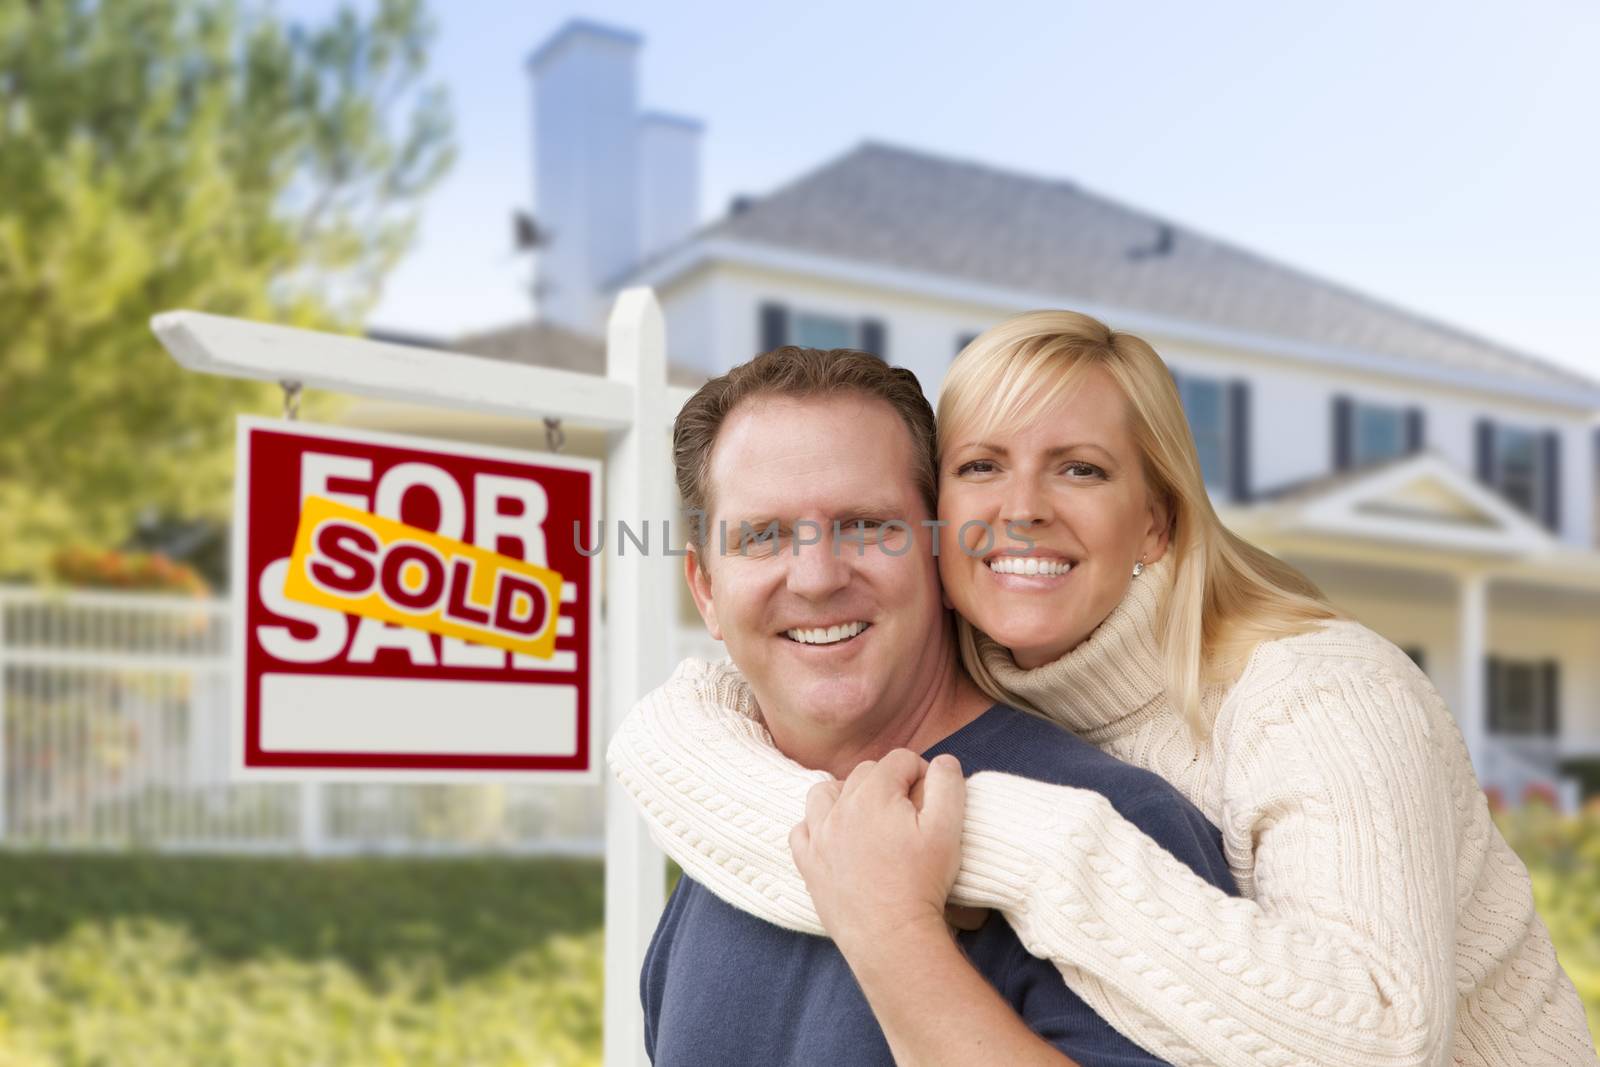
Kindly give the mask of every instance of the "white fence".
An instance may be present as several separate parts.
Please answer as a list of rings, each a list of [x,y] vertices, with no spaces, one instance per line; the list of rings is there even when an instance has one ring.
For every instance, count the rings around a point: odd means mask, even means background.
[[[0,844],[12,848],[172,850],[226,852],[301,852],[319,856],[356,852],[439,853],[490,851],[601,855],[603,848],[600,788],[503,785],[238,784],[228,781],[229,620],[222,600],[116,593],[56,592],[0,586]]]

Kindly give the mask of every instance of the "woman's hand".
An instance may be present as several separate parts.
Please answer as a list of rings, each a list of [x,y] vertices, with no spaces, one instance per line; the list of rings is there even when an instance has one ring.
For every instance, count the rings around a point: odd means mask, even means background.
[[[879,761],[864,761],[843,781],[820,782],[809,791],[805,819],[790,831],[790,848],[825,928],[848,959],[878,949],[890,949],[899,936],[945,930],[945,904],[958,870],[966,785],[956,758],[946,754],[929,764],[907,749],[896,749]],[[919,783],[924,787],[920,810],[912,795]]]

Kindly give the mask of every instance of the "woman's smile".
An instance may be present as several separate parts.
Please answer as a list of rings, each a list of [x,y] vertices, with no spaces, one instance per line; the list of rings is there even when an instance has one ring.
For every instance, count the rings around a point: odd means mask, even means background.
[[[1035,665],[1058,658],[1084,640],[1126,594],[1136,562],[1152,562],[1165,548],[1166,516],[1146,484],[1123,393],[1105,369],[1089,366],[1056,392],[1027,423],[985,427],[981,436],[965,427],[955,426],[941,460],[940,513],[947,539],[940,560],[945,594],[961,616],[1012,650],[1019,664]],[[999,543],[984,545],[980,539],[1000,530]]]
[[[1014,554],[1003,552],[984,558],[983,564],[997,589],[1024,593],[1055,590],[1063,587],[1074,572],[1074,562],[1062,556],[1042,554]]]

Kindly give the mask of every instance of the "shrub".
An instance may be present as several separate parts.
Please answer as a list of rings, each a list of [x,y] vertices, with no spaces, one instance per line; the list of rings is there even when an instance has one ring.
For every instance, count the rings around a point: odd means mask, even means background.
[[[56,580],[69,586],[133,591],[150,591],[178,593],[200,597],[210,593],[206,581],[190,566],[172,560],[162,553],[130,552],[71,547],[59,551],[52,560],[51,575]]]
[[[1548,804],[1532,804],[1496,815],[1502,833],[1530,871],[1536,908],[1549,930],[1561,964],[1574,983],[1585,1004],[1592,1036],[1600,1043],[1600,807],[1590,803],[1576,816],[1561,816]]]
[[[525,859],[307,861],[272,859],[11,854],[0,858],[0,1067],[77,1067],[160,1064],[164,1067],[391,1067],[572,1067],[599,1064],[601,1025],[601,869],[599,863]]]

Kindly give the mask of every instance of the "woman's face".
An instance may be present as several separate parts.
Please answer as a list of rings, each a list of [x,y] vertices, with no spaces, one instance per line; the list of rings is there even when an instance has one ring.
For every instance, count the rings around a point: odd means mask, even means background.
[[[940,463],[941,575],[947,601],[967,620],[1010,649],[1019,667],[1032,668],[1055,660],[1084,640],[1125,596],[1135,562],[1153,563],[1166,549],[1167,513],[1149,490],[1129,421],[1126,398],[1108,372],[1096,365],[1083,374],[1078,387],[1019,430],[1001,429],[980,440],[968,434],[949,441]]]

